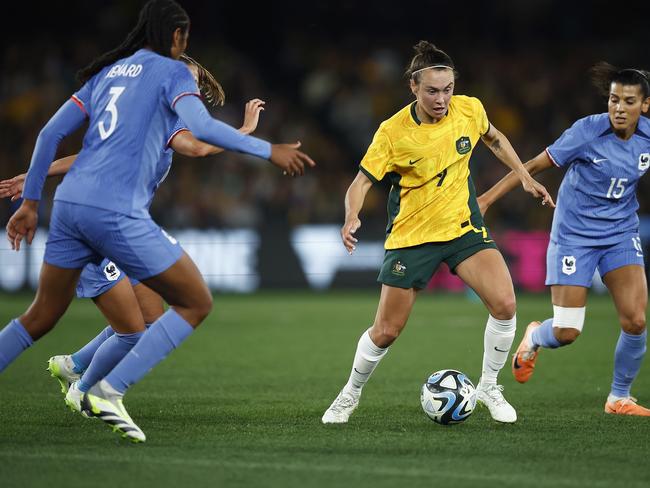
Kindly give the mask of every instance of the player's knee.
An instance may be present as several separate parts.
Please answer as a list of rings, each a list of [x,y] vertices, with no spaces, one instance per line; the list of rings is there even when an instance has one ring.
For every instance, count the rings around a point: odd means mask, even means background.
[[[402,324],[391,323],[386,321],[383,321],[374,325],[375,331],[372,338],[374,343],[379,347],[387,347],[393,343],[399,336],[403,327]]]
[[[555,336],[562,345],[572,344],[580,335],[584,325],[586,311],[586,307],[563,307],[555,305],[553,307],[554,312],[553,325]]]
[[[573,343],[580,336],[581,332],[580,330],[572,328],[554,328],[554,332],[557,339],[562,345],[567,345]]]
[[[37,340],[45,335],[54,328],[57,322],[60,318],[62,314],[55,310],[40,306],[36,306],[32,305],[23,315],[18,318],[20,322],[33,340]]]
[[[212,309],[213,305],[213,299],[211,294],[208,290],[200,299],[198,299],[196,304],[193,308],[199,322],[203,321],[210,313]]]
[[[515,316],[516,310],[516,300],[514,294],[510,294],[503,297],[496,302],[490,306],[490,312],[492,316],[496,319],[501,320],[506,320],[510,319]]]
[[[642,310],[639,312],[629,317],[626,317],[621,320],[621,326],[624,331],[629,334],[636,335],[641,335],[646,329],[646,317]]]

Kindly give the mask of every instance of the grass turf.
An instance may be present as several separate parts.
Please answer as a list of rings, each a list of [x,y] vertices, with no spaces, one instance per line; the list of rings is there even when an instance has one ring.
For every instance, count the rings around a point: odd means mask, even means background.
[[[465,372],[476,382],[480,373],[485,309],[462,296],[428,294],[420,296],[405,332],[375,372],[348,426],[322,426],[319,419],[347,378],[358,336],[373,319],[379,293],[356,292],[321,294],[272,293],[217,297],[212,315],[183,346],[130,391],[125,402],[133,418],[149,436],[146,445],[133,445],[121,440],[99,421],[87,420],[66,410],[57,383],[44,372],[48,356],[75,351],[105,325],[91,301],[75,301],[60,325],[0,375],[0,485],[4,487],[50,486],[165,486],[300,487],[341,485],[382,487],[407,486],[509,486],[566,487],[646,486],[650,470],[644,459],[650,447],[650,419],[606,416],[602,409],[609,387],[618,328],[614,307],[608,297],[590,297],[584,336],[570,348],[542,352],[535,376],[528,385],[517,385],[507,368],[500,376],[508,399],[518,411],[519,421],[512,426],[494,423],[485,409],[477,410],[465,424],[448,427],[436,425],[425,417],[419,406],[419,386],[433,370],[451,367]],[[548,295],[519,297],[517,344],[528,321],[547,318],[551,311]],[[25,310],[31,296],[0,296],[1,322]],[[650,377],[642,371],[633,388],[643,402],[650,403]]]

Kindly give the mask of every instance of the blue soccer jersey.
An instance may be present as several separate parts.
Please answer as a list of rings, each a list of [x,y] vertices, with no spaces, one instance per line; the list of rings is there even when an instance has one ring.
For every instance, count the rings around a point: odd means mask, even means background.
[[[108,291],[119,282],[124,275],[118,266],[109,260],[105,258],[101,264],[88,263],[82,270],[77,287],[77,297],[82,298],[92,298],[100,295]],[[169,137],[165,146],[161,152],[161,156],[156,167],[156,171],[155,176],[148,186],[150,190],[150,198],[146,208],[149,208],[157,189],[169,173],[172,163],[173,151],[170,147],[172,140],[178,133],[187,129],[180,119],[178,119],[172,132]],[[131,277],[131,285],[135,286],[139,281]]]
[[[636,131],[630,139],[622,140],[613,133],[607,112],[580,119],[546,150],[553,162],[560,167],[568,167],[559,190],[550,238],[558,244],[585,246],[606,246],[620,242],[628,236],[637,233],[639,222],[636,212],[639,206],[636,196],[638,181],[650,167],[650,120],[641,116]]]
[[[165,145],[161,152],[156,168],[153,179],[149,183],[147,187],[149,191],[149,199],[146,205],[147,210],[151,206],[155,193],[158,188],[168,175],[171,168],[172,160],[174,152],[170,146],[175,136],[179,133],[188,129],[178,117],[173,129],[167,140]]]
[[[152,186],[160,181],[159,168],[161,157],[161,149],[167,141],[164,137],[172,133],[178,118],[172,108],[179,98],[189,94],[199,96],[198,88],[190,72],[184,63],[141,49],[131,56],[105,68],[93,77],[73,96],[73,100],[88,116],[89,124],[83,143],[83,148],[73,166],[57,190],[55,200],[97,207],[135,217],[148,217],[148,206],[151,200]],[[151,96],[151,90],[157,91],[157,96]]]

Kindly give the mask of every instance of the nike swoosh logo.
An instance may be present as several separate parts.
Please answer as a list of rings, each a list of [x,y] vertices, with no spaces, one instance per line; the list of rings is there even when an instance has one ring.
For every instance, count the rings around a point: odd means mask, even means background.
[[[517,356],[515,353],[514,358],[514,360],[513,365],[515,369],[517,369],[521,368],[517,360]]]
[[[418,159],[413,161],[409,160],[409,165],[413,165],[417,163],[419,161],[423,159],[423,157],[422,157]]]
[[[363,373],[359,371],[355,368],[354,367],[354,371],[358,374],[363,375],[368,375],[371,373]]]
[[[593,163],[596,164],[601,162],[609,160],[607,158],[603,158],[601,159],[593,159]]]
[[[494,349],[495,350],[500,352],[504,352],[507,353],[510,351],[508,350],[502,350],[495,346]]]

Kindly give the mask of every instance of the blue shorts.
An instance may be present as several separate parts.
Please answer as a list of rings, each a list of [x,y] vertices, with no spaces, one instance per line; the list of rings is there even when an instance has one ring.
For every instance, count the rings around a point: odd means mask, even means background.
[[[82,298],[93,298],[103,294],[109,290],[123,279],[125,275],[111,260],[104,259],[99,266],[93,263],[88,263],[83,269],[78,282],[76,290],[77,297]]]
[[[644,266],[644,260],[640,237],[636,234],[630,234],[620,242],[609,246],[587,247],[568,245],[563,245],[551,240],[547,252],[547,266],[546,285],[565,285],[590,287],[596,268],[602,278],[610,271],[628,265],[637,265]]]
[[[82,268],[89,263],[99,264],[106,258],[118,265],[126,274],[139,280],[143,280],[161,273],[173,265],[183,255],[183,250],[177,241],[163,230],[151,218],[135,218],[107,210],[55,200],[52,212],[49,233],[44,256],[44,261],[52,265],[64,268]]]
[[[126,275],[111,261],[105,258],[100,265],[89,263],[82,270],[76,290],[76,294],[78,298],[94,298],[107,292],[123,279]],[[138,280],[130,277],[130,282],[133,287],[140,283]]]

